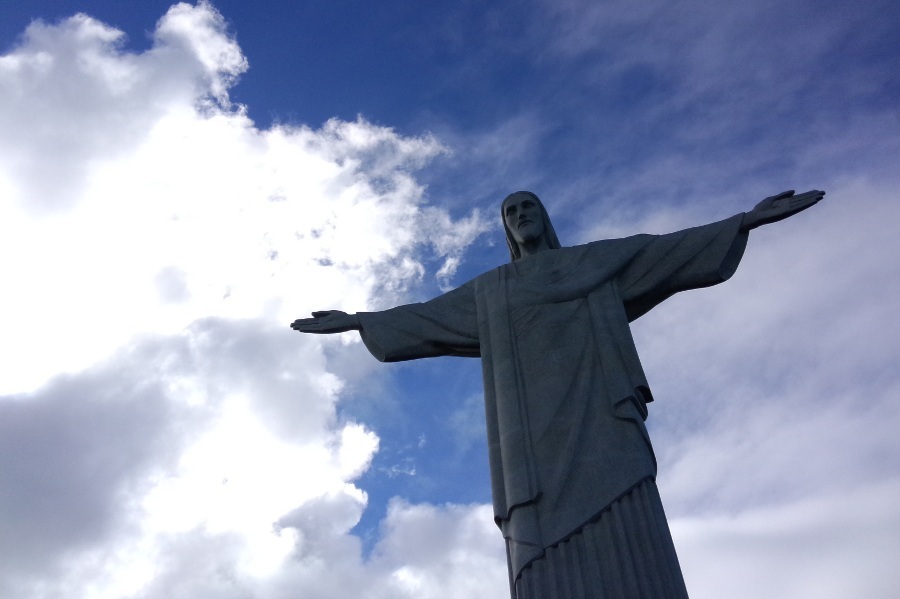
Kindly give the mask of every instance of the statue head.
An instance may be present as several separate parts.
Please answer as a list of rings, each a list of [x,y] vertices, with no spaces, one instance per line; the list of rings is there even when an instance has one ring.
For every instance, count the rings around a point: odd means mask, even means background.
[[[506,197],[501,205],[501,217],[504,227],[505,234],[512,262],[522,257],[521,244],[539,243],[542,237],[548,249],[557,249],[561,247],[557,236],[544,206],[538,197],[534,193],[526,191],[517,191]]]

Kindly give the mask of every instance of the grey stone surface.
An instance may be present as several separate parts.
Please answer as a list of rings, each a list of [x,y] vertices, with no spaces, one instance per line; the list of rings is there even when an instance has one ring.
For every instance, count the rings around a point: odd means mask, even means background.
[[[505,199],[500,209],[512,260],[432,300],[372,313],[314,312],[313,318],[296,320],[291,327],[305,333],[335,333],[357,329],[370,352],[380,361],[399,361],[438,356],[480,357],[482,361],[495,519],[507,543],[512,597],[594,596],[583,589],[596,582],[585,570],[598,559],[633,560],[633,570],[652,578],[653,596],[686,597],[674,551],[654,552],[651,547],[628,549],[628,525],[608,529],[626,532],[626,538],[571,542],[583,533],[594,535],[603,514],[649,514],[630,526],[650,532],[640,538],[659,538],[661,545],[672,544],[660,505],[619,508],[625,497],[658,497],[654,492],[632,493],[656,478],[656,462],[644,422],[651,396],[628,324],[677,292],[714,285],[729,279],[739,264],[751,229],[789,217],[819,202],[825,193],[815,190],[797,195],[789,191],[765,199],[752,210],[715,223],[665,235],[641,235],[562,248],[542,202],[531,192],[516,192]],[[560,546],[581,548],[569,557],[566,582],[557,574],[544,573],[545,553]],[[598,543],[612,545],[618,553],[597,549]],[[623,581],[604,581],[614,593]]]

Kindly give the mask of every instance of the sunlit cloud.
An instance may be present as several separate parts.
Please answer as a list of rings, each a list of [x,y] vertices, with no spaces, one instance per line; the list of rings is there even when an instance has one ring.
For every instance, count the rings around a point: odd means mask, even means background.
[[[3,471],[16,478],[13,501],[23,502],[18,524],[2,535],[6,545],[31,535],[28,552],[0,561],[1,591],[23,596],[49,589],[79,588],[85,597],[145,593],[151,596],[258,587],[296,558],[347,537],[368,501],[353,481],[368,468],[380,440],[366,426],[339,418],[335,406],[344,383],[328,370],[319,339],[295,335],[286,324],[318,307],[361,309],[400,298],[426,275],[419,254],[446,261],[438,274],[443,282],[455,272],[465,247],[486,229],[476,212],[457,220],[424,202],[424,189],[413,174],[445,150],[433,136],[406,137],[366,121],[329,121],[321,129],[285,125],[259,130],[227,93],[248,64],[219,14],[208,4],[174,6],[157,24],[152,47],[139,55],[124,50],[122,33],[83,14],[54,24],[35,22],[0,63],[0,180],[3,186],[0,252],[18,259],[2,262],[0,274],[11,294],[2,314],[3,408],[6,428]],[[68,538],[58,530],[36,531],[37,522],[49,519],[74,520]],[[53,463],[68,463],[69,470],[53,479]],[[231,572],[216,584],[207,580],[210,572]],[[56,488],[61,494],[32,503]],[[87,427],[81,436],[66,427]]]

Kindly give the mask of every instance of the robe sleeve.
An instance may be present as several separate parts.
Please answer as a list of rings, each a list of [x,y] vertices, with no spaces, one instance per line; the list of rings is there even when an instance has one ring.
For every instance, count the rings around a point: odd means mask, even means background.
[[[722,221],[665,235],[654,236],[648,235],[638,236],[643,242],[640,249],[619,273],[616,278],[629,321],[634,320],[677,292],[711,286],[725,281],[734,274],[746,246],[748,234],[739,230],[744,215],[740,214]]]
[[[480,351],[474,287],[470,282],[458,288],[427,302],[405,305],[379,312],[357,313],[361,326],[360,334],[365,345],[375,358],[383,362],[392,362],[440,356],[480,357]]]

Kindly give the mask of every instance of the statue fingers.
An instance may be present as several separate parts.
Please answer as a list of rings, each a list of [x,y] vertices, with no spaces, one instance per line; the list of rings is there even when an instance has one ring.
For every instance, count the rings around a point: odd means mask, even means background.
[[[824,193],[815,190],[792,197],[790,204],[793,207],[810,207],[822,199]]]
[[[297,319],[290,325],[292,329],[300,331],[305,332],[317,327],[318,323],[316,319],[312,318],[307,318],[303,319]]]
[[[811,190],[801,194],[796,197],[801,197],[806,199],[808,201],[817,202],[824,198],[825,192],[820,190]]]

